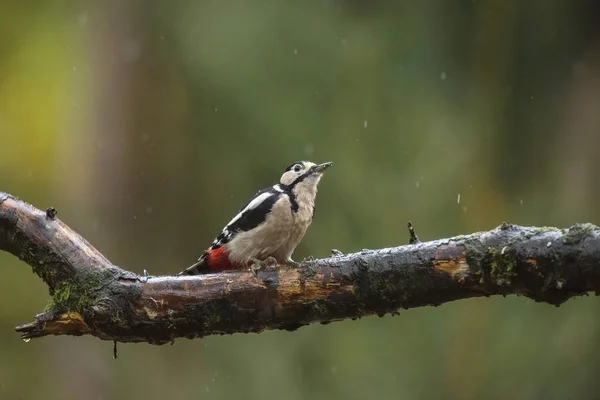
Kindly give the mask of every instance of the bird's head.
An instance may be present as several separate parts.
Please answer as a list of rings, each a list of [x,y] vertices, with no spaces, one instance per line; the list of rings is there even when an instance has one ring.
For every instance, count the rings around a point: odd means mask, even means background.
[[[280,180],[280,184],[288,186],[292,188],[297,187],[305,187],[307,188],[312,187],[316,188],[325,170],[332,165],[332,162],[327,162],[318,164],[308,161],[300,161],[302,162],[297,162],[287,167]]]

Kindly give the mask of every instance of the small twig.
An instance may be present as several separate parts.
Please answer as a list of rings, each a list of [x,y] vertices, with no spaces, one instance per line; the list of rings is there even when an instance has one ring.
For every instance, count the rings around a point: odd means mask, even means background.
[[[418,237],[415,232],[413,225],[411,221],[409,221],[407,225],[408,227],[410,237],[409,240],[409,244],[416,244],[421,243],[420,239]]]

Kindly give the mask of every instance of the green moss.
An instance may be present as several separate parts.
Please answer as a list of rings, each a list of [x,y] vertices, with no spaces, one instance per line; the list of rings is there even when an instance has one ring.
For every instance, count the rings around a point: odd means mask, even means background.
[[[316,301],[309,302],[307,305],[309,315],[314,318],[322,317],[327,313],[328,309],[324,305],[325,302],[322,300],[314,300]]]
[[[545,234],[549,232],[553,232],[558,230],[558,228],[554,227],[534,227],[532,228],[528,228],[524,233],[524,234],[523,238],[528,239],[532,238],[536,236]]]
[[[56,270],[53,268],[48,267],[48,264],[33,264],[32,267],[33,272],[37,275],[46,283],[54,282],[56,279]],[[52,290],[51,293],[52,295]]]
[[[495,248],[489,248],[489,255],[491,256],[490,271],[490,275],[495,284],[499,286],[508,286],[512,283],[512,279],[517,276],[517,270],[516,251],[509,246],[505,246],[501,251]]]
[[[484,256],[476,247],[474,244],[469,243],[465,243],[466,255],[465,253],[467,263],[471,266],[480,266]],[[478,271],[474,271],[472,272],[476,272]]]
[[[202,324],[203,331],[213,331],[218,324],[223,323],[221,313],[226,313],[225,308],[228,303],[227,301],[219,300],[214,301],[209,301],[200,306],[193,312],[188,312],[176,315],[179,318],[174,318],[175,314],[171,315],[169,311],[169,327],[172,328],[179,324],[178,320],[182,318],[188,320],[194,320],[199,318]]]
[[[448,239],[448,243],[451,242],[459,242],[468,241],[479,238],[482,234],[487,233],[483,231],[481,231],[469,234],[464,234],[455,236]]]
[[[92,304],[94,297],[95,291],[99,289],[102,281],[101,273],[95,272],[82,277],[77,276],[72,280],[62,282],[55,287],[50,301],[46,307],[46,310],[51,310],[60,313],[70,312],[74,311],[83,314]]]
[[[50,250],[42,246],[38,246],[30,243],[24,247],[17,257],[32,267],[32,271],[42,279],[46,283],[52,287],[54,283],[58,280],[58,271],[63,270],[56,267],[62,262],[58,256]]]
[[[477,244],[473,242],[465,242],[466,261],[469,266],[469,270],[472,275],[479,277],[479,283],[484,284],[484,275],[482,271],[483,259],[485,258],[485,254],[478,250]]]
[[[221,318],[219,314],[217,313],[211,313],[205,321],[205,325],[209,327],[211,327],[218,324],[221,320]]]
[[[532,229],[535,234],[539,234],[544,233],[551,231],[554,231],[558,229],[557,227],[545,226],[543,227],[538,227],[532,228]]]
[[[599,228],[593,224],[587,223],[582,224],[576,224],[569,228],[564,234],[562,241],[565,244],[576,244],[580,242],[591,235]]]

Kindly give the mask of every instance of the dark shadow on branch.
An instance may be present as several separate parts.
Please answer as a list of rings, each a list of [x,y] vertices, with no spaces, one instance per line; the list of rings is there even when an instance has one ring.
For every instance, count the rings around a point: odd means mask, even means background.
[[[257,275],[244,271],[189,277],[168,276],[149,278],[123,270],[112,264],[85,240],[58,219],[54,209],[44,212],[7,194],[0,193],[0,249],[10,252],[28,264],[48,284],[52,297],[46,312],[37,316],[36,321],[16,328],[25,339],[51,335],[93,335],[104,340],[165,344],[179,337],[190,338],[239,332],[260,332],[266,329],[294,330],[301,326],[316,322],[324,323],[376,314],[382,316],[403,309],[431,305],[435,306],[458,299],[494,295],[518,294],[557,306],[571,297],[600,289],[600,230],[592,224],[578,224],[569,229],[522,227],[504,223],[492,231],[421,243],[410,226],[411,245],[344,255],[337,251],[329,258],[309,261],[297,269],[285,267],[272,271],[260,271]]]

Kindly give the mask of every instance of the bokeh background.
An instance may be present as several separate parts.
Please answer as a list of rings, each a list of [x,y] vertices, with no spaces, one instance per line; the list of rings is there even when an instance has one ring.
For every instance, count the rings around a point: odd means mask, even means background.
[[[193,262],[246,199],[257,190],[275,183],[285,166],[300,159],[335,162],[321,183],[316,218],[294,257],[325,257],[333,247],[348,252],[407,243],[406,221],[412,220],[423,241],[493,228],[504,221],[525,225],[569,226],[577,222],[598,223],[600,132],[600,6],[593,0],[394,1],[320,0],[184,1],[55,1],[51,2],[3,1],[0,7],[0,188],[41,208],[56,206],[59,217],[87,238],[114,263],[139,273],[145,268],[155,275],[175,273]],[[575,299],[558,308],[515,297],[463,300],[437,307],[403,311],[399,317],[373,317],[285,332],[210,337],[159,347],[143,344],[119,345],[119,359],[112,360],[112,344],[92,338],[50,337],[23,343],[13,329],[42,310],[48,299],[47,289],[22,261],[0,252],[0,399],[199,399],[600,399],[600,301],[594,296]]]

